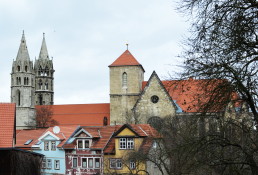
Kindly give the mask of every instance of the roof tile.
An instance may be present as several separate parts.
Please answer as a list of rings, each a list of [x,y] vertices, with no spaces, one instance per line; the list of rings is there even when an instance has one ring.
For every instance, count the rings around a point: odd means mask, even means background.
[[[14,145],[14,141],[15,137],[14,132],[15,134],[15,110],[16,112],[15,104],[13,103],[0,103],[0,148],[9,147],[13,147]]]

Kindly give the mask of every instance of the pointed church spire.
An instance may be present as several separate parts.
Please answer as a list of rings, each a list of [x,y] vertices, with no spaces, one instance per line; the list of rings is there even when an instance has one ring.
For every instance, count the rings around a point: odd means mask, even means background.
[[[27,48],[25,37],[24,30],[23,31],[20,45],[16,59],[17,60],[30,60],[29,55]]]
[[[45,33],[43,33],[43,38],[40,52],[39,57],[39,59],[49,59],[47,48],[45,38]]]

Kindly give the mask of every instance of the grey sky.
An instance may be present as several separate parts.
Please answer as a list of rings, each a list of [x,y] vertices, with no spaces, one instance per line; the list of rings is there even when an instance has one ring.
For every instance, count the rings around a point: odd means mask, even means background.
[[[55,104],[67,104],[96,103],[109,102],[109,71],[108,66],[125,51],[127,41],[129,44],[129,50],[143,66],[145,70],[145,78],[146,82],[154,69],[161,78],[167,77],[168,73],[177,69],[175,65],[180,64],[180,60],[176,56],[181,52],[180,43],[187,34],[188,25],[185,18],[179,15],[175,10],[176,6],[173,0],[65,0],[0,0],[0,21],[1,27],[0,38],[0,92],[0,102],[10,102],[10,76],[12,60],[16,58],[22,34],[22,30],[24,30],[31,61],[39,55],[43,34],[44,31],[49,54],[54,59],[55,79]]]

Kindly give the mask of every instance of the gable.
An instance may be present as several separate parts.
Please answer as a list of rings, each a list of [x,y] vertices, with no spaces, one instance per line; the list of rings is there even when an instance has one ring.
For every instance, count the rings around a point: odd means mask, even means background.
[[[175,104],[165,88],[164,87],[155,71],[154,71],[149,80],[147,84],[143,90],[140,96],[133,109],[134,113],[137,118],[138,116],[141,121],[141,123],[146,123],[150,117],[158,117],[163,118],[167,116],[171,116],[175,115],[175,112],[177,108]]]
[[[116,135],[119,136],[135,136],[137,135],[133,132],[131,132],[133,131],[128,128],[124,128],[121,132]]]
[[[92,135],[90,133],[83,129],[81,129],[81,130],[77,132],[74,136],[74,137],[79,138],[92,138]]]
[[[46,133],[41,136],[38,140],[59,140],[61,139],[52,133],[53,132],[47,131]]]

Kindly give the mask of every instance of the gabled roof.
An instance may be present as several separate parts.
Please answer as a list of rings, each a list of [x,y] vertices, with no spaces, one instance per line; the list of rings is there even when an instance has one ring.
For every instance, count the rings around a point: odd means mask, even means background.
[[[90,149],[102,149],[104,150],[106,146],[110,140],[110,139],[115,131],[116,131],[119,126],[117,125],[115,126],[104,126],[100,127],[90,126],[84,126],[79,128],[71,137],[72,138],[76,136],[76,134],[77,134],[82,131],[82,129],[84,130],[91,135],[93,140],[92,145]],[[64,149],[74,149],[76,146],[76,140],[74,140],[70,143],[68,143],[63,146]]]
[[[142,86],[143,89],[140,95],[140,99],[139,97],[135,104],[133,108],[135,108],[138,104],[141,101],[142,97],[146,91],[146,90],[149,86],[149,85],[154,78],[156,78],[161,88],[165,90],[164,91],[169,99],[169,100],[173,106],[177,109],[179,108],[177,106],[170,95],[162,82],[155,71],[154,70],[150,77],[148,81],[143,81]]]
[[[108,103],[104,103],[102,104],[81,104],[61,105],[49,105],[51,109],[53,112],[52,118],[58,122],[58,125],[73,125],[92,126],[103,126],[103,121],[104,117],[107,117],[108,121],[108,125],[110,121],[110,104]],[[41,106],[36,106],[36,108],[39,108],[43,106]]]
[[[35,129],[25,130],[21,130],[17,131],[16,138],[16,143],[15,147],[25,149],[30,149],[32,145],[34,145],[38,142],[38,138],[47,130],[47,128],[44,128],[40,129]],[[30,140],[32,140],[29,144],[25,145],[26,142]]]
[[[124,129],[126,128],[130,128],[130,130],[133,130],[136,134],[137,132],[138,136],[143,137],[145,141],[147,138],[151,139],[156,138],[160,138],[161,136],[155,129],[148,124],[126,124],[122,126],[120,126],[120,127],[114,134],[113,136],[108,143],[104,151],[105,154],[114,154],[115,152],[115,136]],[[149,140],[148,142],[143,142],[141,145],[141,147],[145,149],[149,148],[152,144],[151,145]]]
[[[60,138],[61,142],[56,146],[58,147],[62,147],[69,138],[79,126],[77,125],[67,125],[65,126],[59,125],[60,131],[59,133],[54,133],[53,130],[54,127],[49,127],[45,132],[45,133],[49,132],[56,136],[56,137]]]
[[[207,104],[212,97],[216,96],[216,94],[212,92],[218,87],[228,82],[226,80],[218,79],[196,79],[190,78],[186,80],[177,80],[161,81],[167,91],[171,97],[175,102],[182,110],[184,112],[203,112],[202,107]],[[212,109],[207,112],[218,112],[224,109],[226,105],[221,103],[221,106],[218,99],[217,104],[219,104]],[[141,84],[143,88],[149,83],[145,81]],[[226,98],[228,97],[223,97]]]
[[[15,103],[0,103],[0,148],[8,147],[12,147],[14,146],[15,138],[15,120],[16,108]]]
[[[142,66],[135,58],[130,52],[129,50],[126,50],[123,54],[116,59],[110,66],[109,64],[109,67],[120,66],[141,66],[143,70],[144,70]]]

